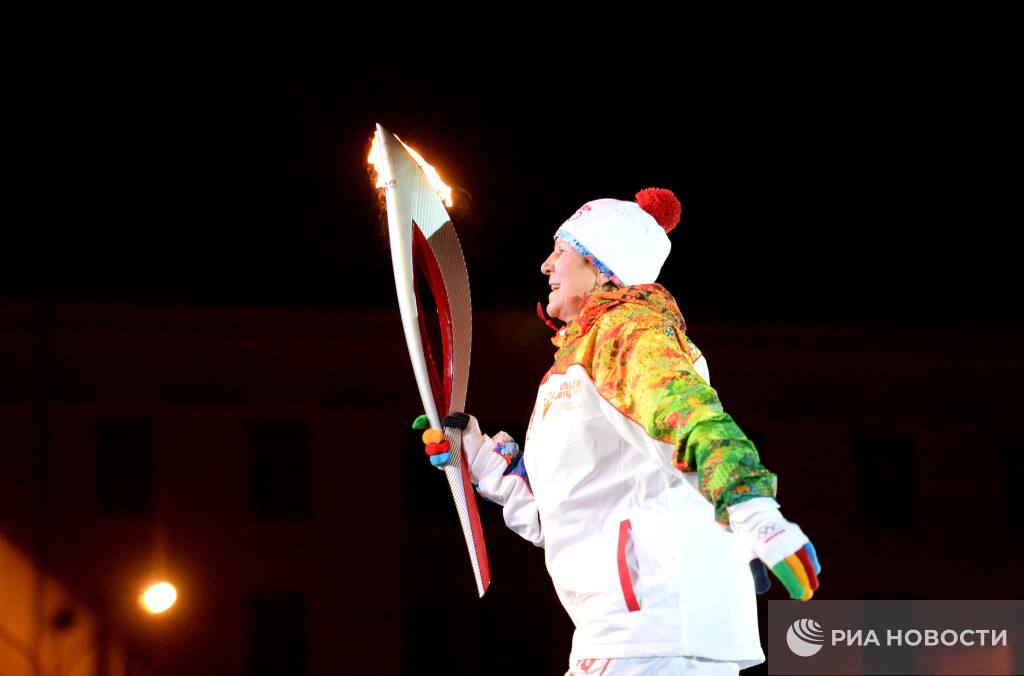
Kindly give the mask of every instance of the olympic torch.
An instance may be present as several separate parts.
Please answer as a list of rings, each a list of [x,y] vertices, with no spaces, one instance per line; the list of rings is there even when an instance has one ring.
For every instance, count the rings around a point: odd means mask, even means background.
[[[368,160],[377,170],[377,187],[384,190],[387,210],[388,230],[399,309],[410,358],[421,400],[432,427],[441,428],[441,420],[450,413],[464,410],[470,361],[471,335],[471,307],[468,274],[460,243],[442,199],[451,207],[451,191],[420,155],[378,124]],[[490,583],[490,571],[479,513],[459,430],[445,431],[454,459],[444,470],[460,521],[479,593],[482,597]],[[442,353],[439,364],[428,340],[429,319],[424,315],[417,280],[422,280],[430,290],[437,313],[437,326],[440,330]]]

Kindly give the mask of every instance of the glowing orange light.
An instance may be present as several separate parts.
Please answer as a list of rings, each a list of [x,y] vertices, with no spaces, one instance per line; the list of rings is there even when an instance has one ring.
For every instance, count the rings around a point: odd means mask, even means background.
[[[425,173],[429,183],[435,192],[447,207],[453,207],[452,190],[441,178],[436,169],[432,166],[415,150],[403,142],[398,139]],[[375,133],[368,156],[367,161],[374,169],[377,175],[375,183],[376,188],[383,188],[385,179],[378,168],[381,163],[380,152],[380,147],[376,133]]]
[[[159,614],[164,612],[171,608],[175,603],[177,599],[177,590],[171,583],[164,581],[152,585],[145,590],[139,597],[139,602],[146,611],[153,614]]]

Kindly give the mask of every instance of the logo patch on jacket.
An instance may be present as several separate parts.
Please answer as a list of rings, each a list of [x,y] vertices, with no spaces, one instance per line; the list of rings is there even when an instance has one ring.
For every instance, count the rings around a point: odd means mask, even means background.
[[[550,408],[555,405],[560,409],[566,409],[573,408],[579,405],[579,395],[582,390],[582,385],[580,380],[567,380],[561,382],[556,391],[548,392],[545,396],[542,411],[542,418],[545,418]]]
[[[577,660],[570,672],[570,676],[577,676],[577,674],[603,674],[612,660],[606,658],[604,659],[585,659]]]

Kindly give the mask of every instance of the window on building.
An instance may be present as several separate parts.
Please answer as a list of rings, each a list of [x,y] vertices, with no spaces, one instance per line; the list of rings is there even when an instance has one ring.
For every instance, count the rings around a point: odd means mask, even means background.
[[[151,511],[153,480],[152,463],[152,433],[148,423],[139,421],[111,421],[99,421],[94,428],[96,487],[96,505],[101,512],[109,514],[145,514]]]
[[[252,453],[251,490],[251,507],[254,514],[262,518],[301,518],[307,514],[307,473],[308,435],[306,427],[301,424],[271,424],[257,423],[250,428],[250,438]]]
[[[1024,438],[1005,439],[1001,445],[1001,464],[1003,488],[1003,506],[1004,524],[1011,530],[1024,530],[1024,492],[1020,485],[1020,478],[1024,473]]]
[[[248,676],[303,676],[306,672],[306,630],[305,605],[303,599],[297,596],[261,596],[251,597],[248,604],[249,646]]]
[[[893,529],[912,527],[914,522],[915,496],[913,471],[912,440],[907,434],[866,434],[855,439],[855,460],[857,471],[858,501],[856,506],[858,526]]]

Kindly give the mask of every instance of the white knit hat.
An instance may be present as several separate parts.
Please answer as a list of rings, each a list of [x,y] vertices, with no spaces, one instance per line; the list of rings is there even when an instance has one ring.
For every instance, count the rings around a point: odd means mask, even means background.
[[[667,235],[680,220],[682,205],[669,189],[649,188],[636,194],[637,202],[608,199],[600,199],[587,202],[559,228],[555,237],[564,239],[616,283],[623,285],[647,284],[655,282],[670,251],[671,244]]]

